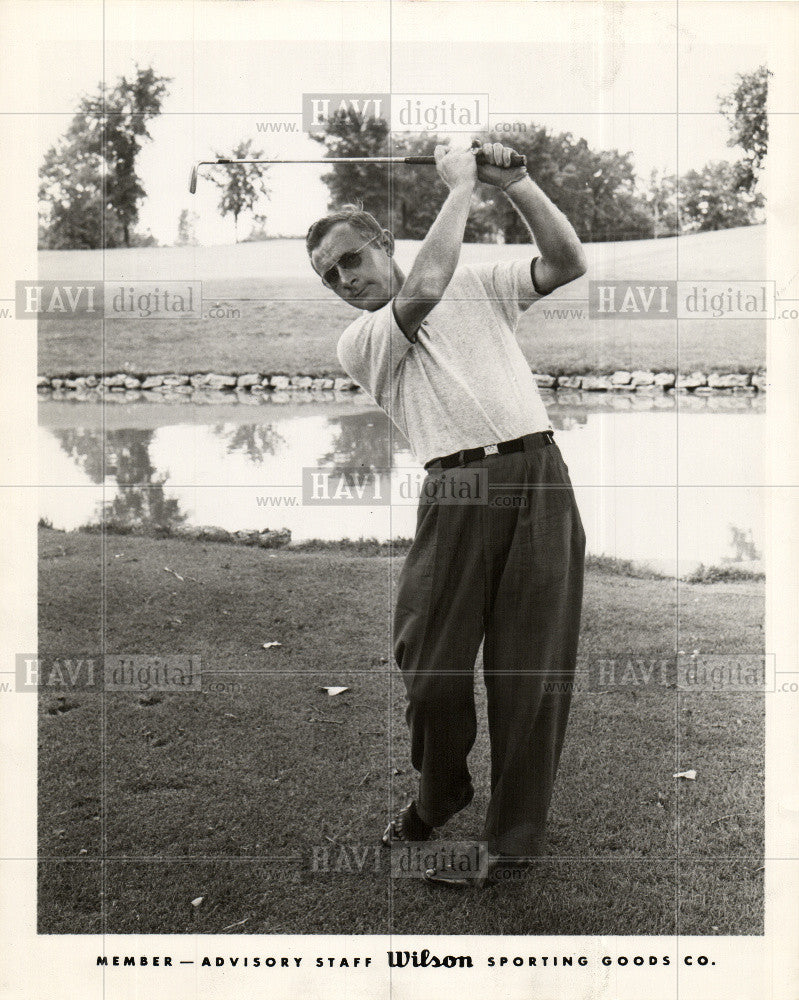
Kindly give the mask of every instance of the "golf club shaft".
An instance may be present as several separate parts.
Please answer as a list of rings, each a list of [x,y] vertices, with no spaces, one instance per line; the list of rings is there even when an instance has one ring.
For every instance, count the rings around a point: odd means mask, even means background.
[[[192,168],[189,189],[191,193],[195,193],[199,168],[204,165],[219,166],[224,166],[258,164],[279,165],[288,164],[309,164],[328,165],[336,163],[343,163],[425,165],[435,165],[435,157],[431,155],[412,155],[401,157],[392,156],[374,157],[350,157],[315,159],[231,159],[221,158],[205,161],[200,161]],[[527,157],[517,153],[512,153],[510,167],[525,166]],[[478,152],[476,158],[478,163],[485,162],[483,154]]]

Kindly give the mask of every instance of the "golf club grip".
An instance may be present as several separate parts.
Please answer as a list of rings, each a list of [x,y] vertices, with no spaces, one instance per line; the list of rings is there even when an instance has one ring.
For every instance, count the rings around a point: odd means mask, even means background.
[[[408,156],[403,158],[403,162],[410,165],[435,165],[435,158],[432,156]],[[519,167],[526,166],[526,156],[513,152],[511,155],[510,167]],[[486,164],[485,155],[480,151],[476,156],[477,164]]]

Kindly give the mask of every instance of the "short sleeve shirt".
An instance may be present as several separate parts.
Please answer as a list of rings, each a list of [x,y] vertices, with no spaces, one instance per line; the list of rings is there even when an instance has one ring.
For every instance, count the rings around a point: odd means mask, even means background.
[[[338,343],[338,358],[343,368],[386,413],[409,442],[420,463],[464,449],[496,443],[551,428],[536,382],[514,334],[520,314],[541,296],[534,288],[529,259],[457,267],[443,297],[422,322],[414,343],[405,336],[394,318],[393,300],[375,312],[363,314],[345,330]]]

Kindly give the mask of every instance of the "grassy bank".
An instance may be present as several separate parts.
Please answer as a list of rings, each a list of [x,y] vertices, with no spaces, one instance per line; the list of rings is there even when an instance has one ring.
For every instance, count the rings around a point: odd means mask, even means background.
[[[100,694],[87,690],[40,692],[40,933],[222,932],[231,933],[751,934],[762,933],[763,695],[709,693],[680,695],[666,684],[613,691],[577,690],[552,813],[549,854],[520,880],[482,893],[444,894],[416,881],[390,879],[385,857],[373,854],[392,799],[402,802],[415,788],[403,718],[404,692],[389,659],[388,629],[399,560],[340,551],[272,551],[209,543],[54,532],[40,529],[39,654],[42,659],[94,657],[106,653],[195,654],[203,660],[203,692],[191,694]],[[681,648],[715,654],[762,650],[762,583],[746,581],[690,585],[656,578],[635,579],[595,566],[588,572],[580,663],[660,664]],[[477,681],[480,734],[471,759],[478,791],[474,803],[443,831],[448,838],[476,838],[486,806],[488,755],[482,685]],[[697,769],[696,782],[671,777],[687,767]],[[319,689],[329,684],[350,688],[334,698]]]
[[[105,275],[111,291],[129,281],[202,281],[203,319],[163,320],[117,318],[101,322],[43,320],[39,325],[39,374],[50,375],[107,372],[196,372],[341,374],[335,351],[337,338],[356,313],[321,285],[309,268],[302,240],[277,240],[256,244],[208,248],[148,248],[136,250],[41,252],[40,279],[89,280]],[[611,372],[620,369],[751,371],[765,365],[765,321],[702,319],[681,322],[643,317],[633,320],[589,320],[588,310],[589,281],[604,278],[648,282],[757,280],[766,276],[766,228],[761,226],[667,239],[587,245],[588,274],[535,304],[521,319],[517,335],[524,354],[534,370],[551,373]],[[464,263],[532,256],[532,247],[467,244],[461,254]],[[420,244],[400,240],[396,256],[407,271]]]

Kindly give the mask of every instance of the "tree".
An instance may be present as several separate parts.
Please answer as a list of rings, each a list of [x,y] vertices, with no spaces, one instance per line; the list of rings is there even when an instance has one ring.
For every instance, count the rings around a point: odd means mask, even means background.
[[[678,216],[678,180],[675,174],[666,174],[665,169],[659,177],[657,170],[652,169],[646,199],[652,213],[653,227],[654,238],[677,235],[680,231]]]
[[[701,171],[691,170],[679,180],[679,202],[683,231],[711,231],[752,224],[755,220],[755,210],[762,205],[762,197],[736,187],[737,167],[725,161],[708,163]]]
[[[636,177],[631,153],[620,154],[617,150],[594,151],[584,138],[576,139],[569,133],[550,133],[547,128],[531,124],[514,134],[511,145],[526,156],[529,173],[551,200],[569,219],[583,242],[646,238],[652,236],[652,218],[644,200],[636,191]],[[509,201],[494,188],[484,188],[486,200],[491,205],[498,227],[507,243],[530,242],[530,232]],[[491,133],[487,141],[506,141],[506,135]]]
[[[196,230],[199,219],[198,213],[184,208],[180,213],[178,223],[178,227],[177,244],[182,246],[191,245],[193,246],[197,244]]]
[[[235,240],[238,244],[238,217],[244,212],[254,213],[255,206],[261,197],[269,197],[270,191],[267,187],[263,176],[268,169],[265,165],[244,164],[221,167],[211,172],[210,178],[222,191],[218,207],[222,218],[232,213],[234,221]],[[263,151],[253,149],[251,139],[240,143],[228,154],[215,152],[214,157],[233,160],[242,159],[258,159],[263,157]],[[257,216],[263,224],[265,216]]]
[[[348,203],[359,202],[398,238],[423,239],[447,196],[447,189],[434,167],[333,163],[331,172],[322,176],[330,191],[329,209],[334,210]],[[439,138],[434,134],[400,136],[391,144],[388,124],[385,120],[360,116],[352,111],[346,115],[337,114],[324,121],[311,137],[326,147],[328,157],[332,160],[342,157],[432,155]],[[486,209],[485,203],[477,192],[464,237],[467,242],[496,238],[498,230]]]
[[[767,153],[768,143],[768,118],[767,111],[768,77],[772,74],[763,64],[751,73],[737,74],[737,83],[732,93],[718,97],[720,112],[727,118],[730,131],[728,146],[739,147],[745,152],[737,167],[736,185],[738,189],[753,193]]]
[[[135,242],[134,230],[146,192],[136,171],[136,159],[143,143],[151,140],[148,125],[160,112],[171,78],[159,76],[152,67],[145,69],[136,66],[134,79],[119,77],[115,86],[109,89],[100,83],[96,94],[81,97],[78,109],[64,137],[47,151],[40,173],[40,240],[45,248],[90,248],[128,246]]]

